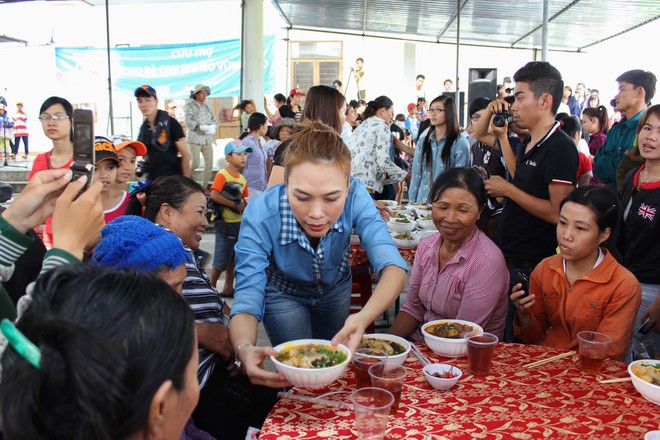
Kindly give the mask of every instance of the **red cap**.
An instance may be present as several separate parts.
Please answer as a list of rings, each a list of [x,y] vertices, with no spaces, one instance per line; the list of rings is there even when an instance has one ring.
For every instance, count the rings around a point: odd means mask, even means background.
[[[289,96],[294,96],[296,95],[301,96],[305,96],[305,93],[304,93],[300,90],[301,89],[296,87],[296,88],[291,89]]]
[[[411,104],[408,104],[407,109],[409,111],[413,108],[417,107],[415,106],[417,105],[413,103],[409,103]]]

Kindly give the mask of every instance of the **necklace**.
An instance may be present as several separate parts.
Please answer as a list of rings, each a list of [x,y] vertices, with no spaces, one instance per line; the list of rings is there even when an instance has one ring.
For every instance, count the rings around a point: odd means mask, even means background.
[[[640,186],[644,184],[654,183],[655,182],[660,181],[660,176],[649,176],[649,172],[648,172],[646,167],[645,167],[640,174]]]

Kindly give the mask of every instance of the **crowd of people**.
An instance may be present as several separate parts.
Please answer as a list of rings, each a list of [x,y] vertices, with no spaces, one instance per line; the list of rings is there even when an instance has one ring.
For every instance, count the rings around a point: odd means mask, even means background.
[[[134,92],[144,120],[137,139],[96,137],[94,182],[82,193],[88,177],[72,181],[73,141],[73,107],[64,97],[47,98],[38,115],[53,148],[35,159],[27,187],[0,216],[0,310],[4,335],[0,403],[6,438],[244,438],[250,427],[259,428],[276,401],[278,388],[290,386],[283,375],[265,369],[264,360],[275,353],[272,347],[256,345],[261,321],[272,346],[294,339],[321,338],[356,349],[365,330],[407,290],[405,301],[388,332],[416,341],[421,339],[421,325],[433,319],[462,319],[474,322],[503,340],[576,350],[578,331],[595,330],[613,338],[607,356],[628,361],[653,347],[660,354],[660,273],[657,269],[660,228],[660,105],[650,105],[657,85],[654,73],[631,69],[618,77],[619,91],[613,102],[622,119],[611,127],[607,109],[580,83],[574,96],[557,69],[547,62],[530,62],[504,81],[496,96],[478,98],[469,104],[468,125],[462,129],[455,100],[450,95],[428,96],[423,90],[424,74],[416,77],[415,99],[398,115],[390,97],[350,101],[341,93],[341,82],[275,96],[277,111],[260,113],[251,99],[238,104],[245,132],[224,147],[226,166],[213,176],[210,166],[217,118],[206,100],[212,91],[202,83],[194,87],[185,108],[187,134],[175,118],[158,108],[157,90],[146,84]],[[420,240],[411,271],[397,250],[385,223],[392,213],[381,199],[429,204],[437,232]],[[349,314],[351,291],[350,234],[356,234],[379,283],[360,312]],[[210,221],[215,224],[215,246],[210,277],[206,275],[199,246]],[[190,177],[202,153],[206,164],[201,185]],[[366,95],[363,59],[356,70],[360,93]],[[32,229],[45,223],[42,240]],[[133,187],[135,174],[147,178]]]

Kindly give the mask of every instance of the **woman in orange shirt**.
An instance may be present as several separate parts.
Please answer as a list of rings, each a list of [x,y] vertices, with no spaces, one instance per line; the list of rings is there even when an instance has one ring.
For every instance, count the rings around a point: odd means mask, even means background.
[[[573,350],[578,348],[577,333],[581,331],[595,331],[606,334],[612,338],[608,351],[609,356],[623,361],[630,345],[635,317],[641,302],[641,287],[634,275],[616,261],[609,251],[601,246],[609,240],[617,223],[618,207],[616,196],[606,188],[589,185],[577,188],[562,201],[557,230],[557,237],[560,253],[545,259],[532,271],[528,296],[520,284],[515,285],[511,297],[517,309],[514,325],[516,335],[522,338],[522,342]]]

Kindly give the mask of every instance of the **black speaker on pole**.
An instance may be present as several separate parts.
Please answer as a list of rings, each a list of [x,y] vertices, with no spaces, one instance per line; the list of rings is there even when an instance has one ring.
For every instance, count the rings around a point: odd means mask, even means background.
[[[465,92],[458,92],[459,96],[456,100],[456,92],[443,92],[442,95],[453,98],[456,104],[458,112],[459,122],[460,126],[463,127],[466,125],[464,124],[465,118]]]
[[[495,99],[497,95],[497,68],[470,68],[469,71],[468,96],[468,105],[475,99],[479,97],[483,97],[491,99]]]

